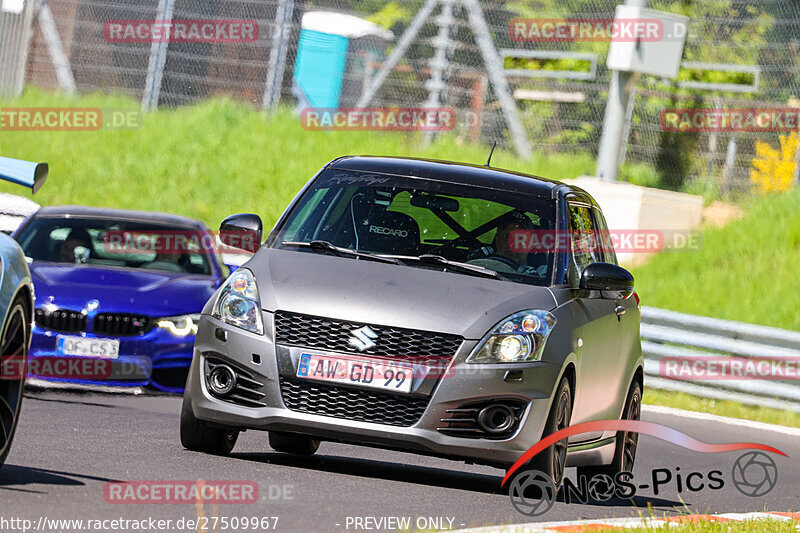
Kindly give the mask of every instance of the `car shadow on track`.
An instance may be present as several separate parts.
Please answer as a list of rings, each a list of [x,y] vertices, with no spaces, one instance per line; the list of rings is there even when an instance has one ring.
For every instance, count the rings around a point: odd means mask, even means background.
[[[637,496],[627,499],[614,497],[604,501],[589,499],[585,502],[571,501],[568,505],[577,506],[602,507],[615,507],[638,508],[646,511],[649,506],[662,510],[679,511],[684,510],[686,506],[692,505],[688,502],[664,499],[653,496]],[[562,493],[560,493],[556,501],[558,503],[566,503]]]
[[[0,471],[0,490],[6,490],[39,494],[45,494],[45,491],[20,488],[27,485],[45,485],[78,486],[85,485],[84,480],[108,482],[113,480],[99,477],[44,469],[6,464]]]
[[[457,489],[490,494],[503,494],[504,490],[500,486],[502,476],[496,476],[398,463],[365,459],[324,455],[317,455],[309,457],[294,456],[275,452],[277,453],[232,453],[231,458],[261,463],[285,466],[338,474],[342,474],[364,478],[372,478],[445,488]]]

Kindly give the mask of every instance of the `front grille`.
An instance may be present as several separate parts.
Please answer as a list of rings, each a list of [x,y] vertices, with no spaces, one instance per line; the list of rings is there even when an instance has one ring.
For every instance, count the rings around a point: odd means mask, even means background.
[[[377,335],[373,341],[376,346],[360,351],[350,343],[354,330],[367,326],[364,324],[278,311],[275,315],[276,343],[309,348],[318,348],[330,351],[374,355],[411,357],[415,358],[438,357],[453,357],[464,340],[461,336],[383,326],[367,325]]]
[[[94,318],[93,325],[93,332],[101,334],[119,336],[135,336],[142,335],[148,331],[152,326],[151,320],[148,316],[141,315],[114,313],[103,313],[98,315]]]
[[[38,326],[53,331],[69,333],[81,333],[87,330],[87,316],[79,311],[64,310],[60,309],[48,312],[42,309],[35,309],[35,321]]]
[[[284,404],[290,410],[350,420],[403,427],[411,426],[418,422],[428,405],[429,399],[394,395],[364,390],[312,383],[302,380],[281,378],[280,384]]]

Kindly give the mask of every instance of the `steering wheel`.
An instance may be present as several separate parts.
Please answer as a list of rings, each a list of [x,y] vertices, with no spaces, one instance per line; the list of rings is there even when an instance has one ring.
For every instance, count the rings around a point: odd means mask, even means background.
[[[497,255],[492,254],[483,258],[483,259],[496,261],[504,264],[512,268],[516,271],[520,266],[516,262],[509,258],[503,256]]]
[[[487,255],[489,256],[477,257],[465,261],[469,264],[483,267],[503,273],[517,273],[519,266],[512,260],[503,256],[493,255]]]

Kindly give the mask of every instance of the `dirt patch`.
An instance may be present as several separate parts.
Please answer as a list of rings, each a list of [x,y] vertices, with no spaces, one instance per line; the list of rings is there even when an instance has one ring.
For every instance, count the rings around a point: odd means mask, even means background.
[[[739,219],[744,216],[744,211],[736,205],[726,203],[718,201],[715,201],[703,209],[703,225],[710,227],[721,228],[731,222]]]

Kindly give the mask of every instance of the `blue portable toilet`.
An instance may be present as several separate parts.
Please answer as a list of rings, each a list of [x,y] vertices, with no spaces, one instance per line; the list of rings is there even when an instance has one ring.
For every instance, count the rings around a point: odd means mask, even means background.
[[[347,14],[323,11],[313,11],[305,14],[303,18],[294,73],[295,85],[300,107],[331,108],[350,106],[355,104],[372,72],[374,64],[383,60],[387,45],[395,38],[391,32],[372,22]]]

